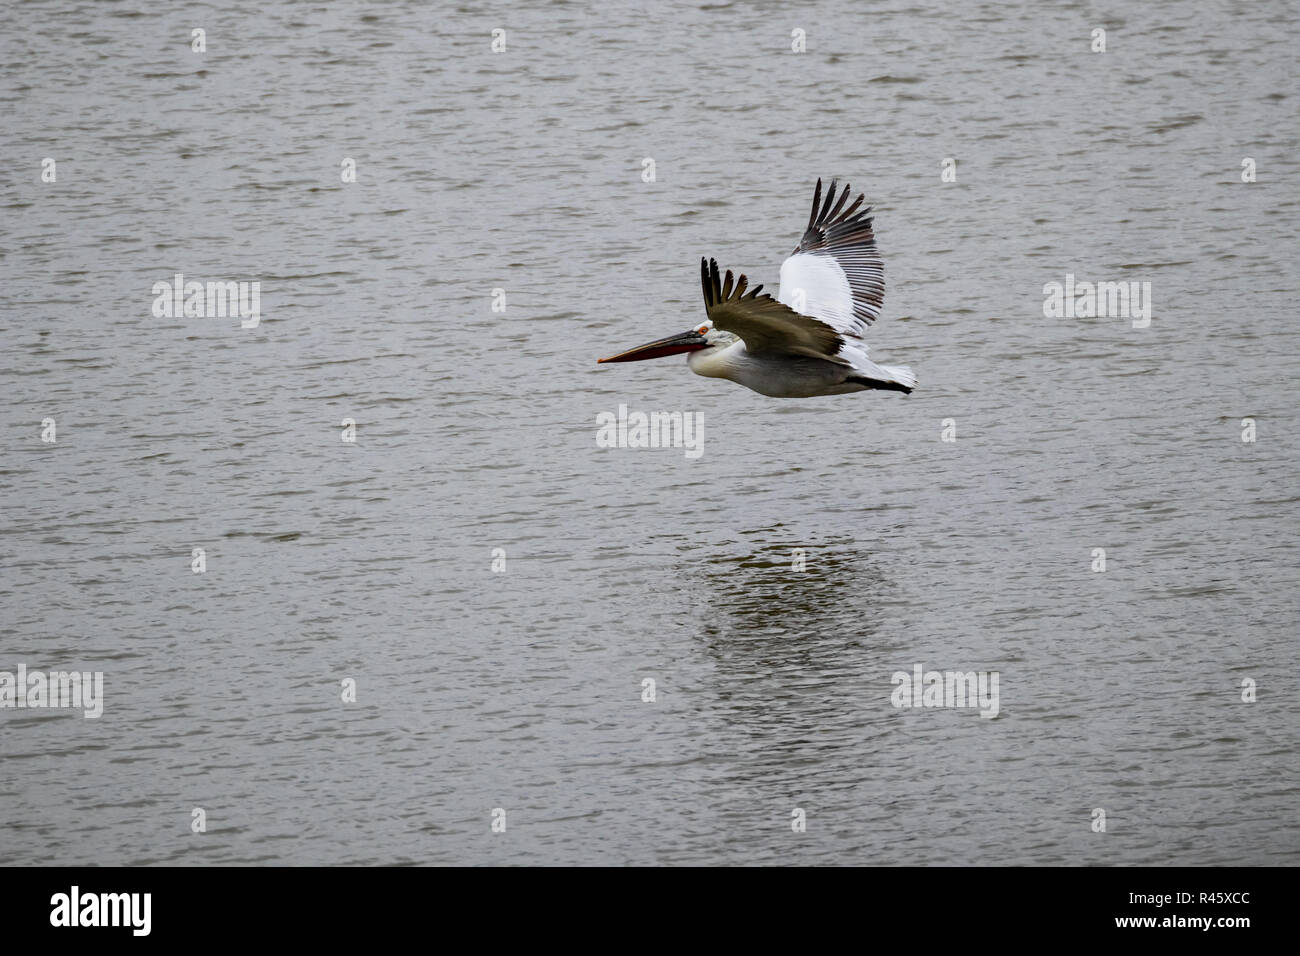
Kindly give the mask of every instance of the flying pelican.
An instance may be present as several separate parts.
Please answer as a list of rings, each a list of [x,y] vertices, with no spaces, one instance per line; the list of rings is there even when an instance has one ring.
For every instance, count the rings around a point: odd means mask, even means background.
[[[689,368],[697,375],[730,379],[766,396],[799,398],[880,389],[910,393],[918,382],[909,367],[875,365],[861,336],[880,313],[884,290],[883,267],[875,242],[870,206],[856,212],[865,200],[863,193],[845,209],[851,190],[847,183],[838,197],[835,179],[822,203],[822,181],[818,179],[807,229],[793,253],[781,266],[779,295],[761,294],[762,284],[745,294],[748,282],[745,274],[734,280],[730,269],[721,278],[716,260],[700,261],[707,321],[698,327],[597,361],[604,363],[638,361],[686,352]]]

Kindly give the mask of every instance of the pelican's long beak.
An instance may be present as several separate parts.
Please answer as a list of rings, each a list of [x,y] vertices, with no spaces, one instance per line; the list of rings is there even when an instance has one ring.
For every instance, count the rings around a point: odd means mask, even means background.
[[[708,344],[705,336],[693,329],[686,332],[664,338],[615,355],[611,357],[599,359],[597,363],[626,362],[650,359],[707,348]]]

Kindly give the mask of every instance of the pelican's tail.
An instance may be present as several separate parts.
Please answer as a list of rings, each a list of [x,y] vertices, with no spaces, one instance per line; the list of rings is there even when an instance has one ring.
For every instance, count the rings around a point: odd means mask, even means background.
[[[846,341],[840,348],[839,355],[852,367],[852,372],[847,376],[846,381],[856,383],[870,389],[879,389],[899,391],[910,393],[917,384],[917,379],[910,367],[900,366],[881,366],[870,361],[866,345],[859,342],[850,343]]]
[[[911,368],[896,366],[879,366],[872,363],[866,363],[868,368],[857,366],[851,375],[846,378],[847,382],[858,384],[868,389],[874,389],[899,391],[909,395],[918,382]]]
[[[917,386],[917,379],[914,373],[910,367],[902,366],[878,366],[881,371],[887,373],[892,381],[902,386],[909,392]]]

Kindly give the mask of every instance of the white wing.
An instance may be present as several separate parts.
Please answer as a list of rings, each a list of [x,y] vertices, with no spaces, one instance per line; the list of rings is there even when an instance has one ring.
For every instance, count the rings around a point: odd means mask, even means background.
[[[800,313],[821,320],[843,335],[860,338],[870,324],[878,318],[883,304],[884,287],[883,264],[876,246],[870,206],[857,211],[866,198],[862,194],[845,210],[851,189],[847,184],[837,198],[836,180],[832,182],[824,203],[821,198],[822,182],[818,179],[808,227],[797,249],[781,266],[778,300]]]

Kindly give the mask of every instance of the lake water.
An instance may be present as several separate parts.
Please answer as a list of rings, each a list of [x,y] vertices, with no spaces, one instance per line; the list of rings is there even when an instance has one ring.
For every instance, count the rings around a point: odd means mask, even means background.
[[[8,10],[0,35],[3,399],[0,669],[103,671],[103,714],[0,708],[0,861],[25,864],[1271,864],[1300,862],[1297,765],[1297,314],[1296,9],[1284,3],[1153,3],[1121,13],[1066,4],[544,4],[487,11],[416,3],[225,5],[32,2]],[[700,255],[771,285],[806,223],[814,181],[835,175],[869,194],[888,279],[884,315],[868,334],[874,360],[915,368],[918,390],[781,401],[689,373],[682,357],[598,368],[595,359],[702,322]],[[180,272],[190,281],[259,281],[261,320],[153,315],[154,285]],[[998,716],[967,708],[894,707],[892,675],[916,668],[999,674]],[[703,451],[598,447],[596,419],[620,408],[699,415]],[[1044,285],[1076,281],[1150,283],[1151,318],[1045,316]]]

